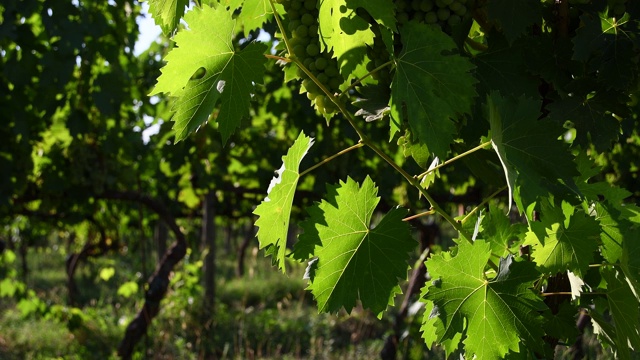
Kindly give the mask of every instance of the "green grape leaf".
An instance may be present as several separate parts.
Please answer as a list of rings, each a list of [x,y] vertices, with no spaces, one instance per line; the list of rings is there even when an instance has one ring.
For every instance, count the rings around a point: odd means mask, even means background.
[[[509,42],[512,43],[526,31],[529,26],[536,24],[541,24],[542,20],[542,7],[539,0],[491,0],[488,5],[488,14],[490,19],[496,21],[500,26]]]
[[[630,225],[618,217],[619,211],[617,211],[607,204],[603,203],[597,202],[593,210],[596,219],[599,223],[601,228],[600,238],[602,243],[600,251],[606,261],[610,263],[615,263],[619,261],[622,256],[623,250],[623,232],[625,227]]]
[[[185,11],[185,9],[189,4],[189,0],[149,0],[149,12],[152,16],[156,25],[160,26],[164,34],[171,34],[177,27]]]
[[[513,253],[512,249],[521,243],[527,228],[524,224],[520,223],[511,224],[509,217],[500,209],[496,206],[490,204],[489,209],[489,214],[484,217],[482,221],[483,229],[481,233],[481,238],[486,240],[490,244],[493,260],[499,260],[494,257],[501,258]]]
[[[550,191],[561,194],[564,189],[565,193],[578,192],[572,177],[579,175],[571,154],[563,143],[557,138],[563,133],[562,128],[547,120],[537,120],[540,110],[540,102],[522,97],[517,99],[509,98],[503,98],[498,92],[492,92],[488,99],[489,120],[491,129],[492,144],[501,161],[509,189],[509,208],[514,200],[521,211],[531,220],[533,207],[540,196],[546,196]]]
[[[274,255],[274,261],[284,273],[286,245],[288,231],[293,199],[299,178],[299,166],[301,161],[313,144],[313,139],[306,136],[302,131],[297,139],[282,159],[283,163],[280,169],[276,171],[276,175],[271,182],[265,200],[252,212],[259,217],[255,224],[259,229],[257,235],[261,248],[269,247],[268,252]]]
[[[347,7],[354,10],[360,7],[366,10],[371,16],[375,20],[379,23],[396,32],[395,6],[393,0],[346,0]]]
[[[609,88],[626,89],[632,80],[636,78],[634,73],[635,65],[635,55],[633,34],[626,31],[628,27],[637,26],[629,19],[629,13],[618,19],[608,17],[606,13],[586,14],[580,17],[582,26],[576,31],[576,35],[573,39],[574,49],[573,59],[588,63],[589,70],[594,73],[599,81]]]
[[[323,212],[310,211],[311,220],[303,224],[304,233],[310,235],[316,233],[319,238],[307,240],[321,245],[314,251],[317,258],[316,268],[312,272],[309,288],[312,292],[318,304],[319,311],[335,312],[344,307],[348,313],[355,306],[358,297],[363,307],[371,309],[379,318],[388,305],[393,304],[393,298],[400,292],[399,279],[406,279],[408,267],[409,254],[415,247],[416,243],[409,231],[409,225],[401,219],[408,213],[405,209],[395,208],[385,215],[374,229],[370,228],[371,218],[378,202],[377,188],[368,176],[361,186],[355,181],[349,178],[328,194],[328,199],[321,202],[317,207]]]
[[[582,279],[585,275],[597,249],[599,241],[601,228],[596,219],[581,212],[573,214],[557,214],[543,211],[541,222],[530,222],[530,230],[526,235],[525,244],[532,246],[532,257],[537,265],[546,273],[554,274],[570,270]]]
[[[411,156],[415,161],[421,168],[426,168],[431,155],[430,151],[426,145],[422,143],[417,143],[413,140],[411,132],[408,128],[404,135],[399,138],[397,144],[402,147],[404,156],[407,157]]]
[[[418,142],[425,143],[433,153],[441,159],[446,157],[456,132],[453,119],[464,113],[470,113],[472,100],[476,95],[475,88],[476,80],[470,72],[475,68],[469,60],[457,54],[451,54],[457,49],[453,40],[439,29],[428,25],[409,22],[401,30],[403,49],[396,61],[396,71],[392,84],[391,100],[390,100],[392,123],[391,137],[393,137],[404,117],[404,107],[406,107],[406,115],[413,134]]]
[[[262,25],[271,19],[273,15],[273,12],[269,3],[269,0],[223,0],[222,3],[227,5],[232,11],[241,7],[242,9],[240,13],[237,17],[237,21],[243,25],[245,37],[251,30],[260,29]],[[282,5],[276,4],[278,6]]]
[[[433,344],[437,343],[445,350],[446,358],[456,350],[458,349],[460,341],[462,337],[462,333],[457,333],[450,338],[438,341],[438,334],[444,332],[444,324],[438,315],[439,315],[439,308],[435,306],[433,302],[425,299],[428,287],[423,287],[421,295],[421,301],[426,303],[426,304],[423,316],[423,323],[420,330],[427,346],[431,349]],[[436,283],[440,280],[435,280]]]
[[[367,54],[367,49],[366,45],[373,45],[373,41],[374,35],[370,28],[368,23],[362,18],[356,15],[356,11],[347,7],[347,0],[324,0],[319,3],[319,32],[321,47],[322,50],[327,52],[333,50],[333,55],[338,61],[341,73],[346,79],[355,70],[357,66],[362,64]]]
[[[593,144],[598,151],[605,151],[611,148],[612,142],[617,140],[620,132],[620,123],[610,112],[608,107],[617,100],[606,94],[598,94],[594,96],[593,94],[573,94],[572,96],[557,100],[547,106],[550,113],[550,118],[559,123],[563,123],[566,121],[571,121],[576,130],[576,137],[573,144],[578,144],[586,148]]]
[[[640,309],[637,299],[623,274],[613,269],[603,267],[601,272],[605,281],[607,282],[606,294],[612,318],[615,325],[615,339],[613,339],[619,351],[623,349],[627,350],[630,346],[635,349],[640,349]]]
[[[453,338],[460,333],[468,335],[464,341],[466,354],[471,359],[474,355],[478,359],[494,359],[501,358],[511,351],[518,352],[523,341],[530,348],[542,350],[543,342],[542,317],[539,312],[546,309],[543,301],[530,290],[539,275],[531,262],[516,262],[511,255],[501,260],[497,277],[487,281],[484,270],[491,255],[490,244],[479,240],[472,245],[466,242],[461,243],[455,256],[448,253],[434,255],[425,263],[433,279],[423,296],[434,303],[433,316],[437,316],[443,323],[442,327],[437,326],[437,343]]]
[[[571,341],[575,339],[580,335],[576,326],[576,321],[575,317],[578,311],[575,306],[568,302],[562,302],[557,313],[553,315],[550,311],[544,314],[546,321],[544,329],[547,335],[566,341]]]
[[[165,59],[167,63],[164,67],[156,85],[151,94],[166,93],[178,98],[172,109],[176,141],[182,140],[208,120],[216,104],[221,105],[216,118],[224,143],[240,124],[242,118],[249,115],[249,104],[254,84],[263,80],[266,59],[263,54],[267,49],[266,45],[253,42],[237,53],[232,42],[236,21],[232,19],[231,13],[223,7],[215,9],[205,5],[202,9],[196,8],[185,15],[185,20],[190,28],[182,30],[175,36],[176,47],[172,49]]]
[[[525,51],[528,44],[522,41],[519,41],[510,46],[504,37],[499,34],[493,34],[488,38],[489,44],[488,50],[473,58],[474,63],[477,67],[476,76],[479,80],[478,87],[478,91],[483,95],[488,94],[492,90],[498,90],[504,93],[516,96],[523,95],[527,97],[534,97],[539,96],[538,87],[538,80],[527,72],[527,68],[525,62]]]

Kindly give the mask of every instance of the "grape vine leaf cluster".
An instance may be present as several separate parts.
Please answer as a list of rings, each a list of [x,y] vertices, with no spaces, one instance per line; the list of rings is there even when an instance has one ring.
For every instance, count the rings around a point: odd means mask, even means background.
[[[371,229],[371,219],[379,200],[377,188],[368,176],[361,185],[350,178],[327,191],[328,198],[309,210],[310,219],[301,224],[304,232],[299,239],[300,248],[315,247],[313,254],[318,259],[311,264],[309,288],[315,297],[320,311],[335,312],[344,307],[349,313],[359,299],[364,307],[370,309],[380,317],[389,304],[391,305],[396,294],[400,293],[399,279],[406,279],[408,267],[409,254],[415,247],[416,243],[410,234],[408,223],[401,221],[408,211],[401,208],[395,208],[385,215],[375,227]]]
[[[539,276],[533,264],[525,261],[517,261],[511,256],[502,259],[496,276],[492,279],[486,279],[485,268],[491,255],[491,247],[489,243],[479,240],[471,244],[463,241],[457,248],[457,254],[446,252],[432,256],[427,260],[426,265],[433,280],[423,288],[422,298],[432,304],[430,313],[425,312],[422,330],[427,341],[443,342],[447,340],[456,340],[466,335],[464,342],[467,356],[479,359],[492,359],[501,358],[510,352],[520,352],[522,342],[528,347],[542,352],[543,320],[540,312],[546,309],[544,302],[531,289]]]
[[[222,7],[215,9],[206,5],[188,12],[184,18],[190,29],[178,33],[174,39],[176,46],[166,57],[167,64],[162,68],[162,72],[154,89],[150,95],[165,93],[178,98],[171,110],[175,112],[172,118],[177,141],[181,140],[207,122],[213,111],[216,104],[220,105],[216,118],[223,141],[226,142],[245,116],[249,116],[249,104],[255,83],[262,82],[264,75],[264,66],[266,59],[263,55],[267,48],[265,44],[251,43],[240,51],[235,51],[232,39],[236,22],[229,11]]]
[[[259,216],[255,223],[259,229],[257,235],[261,248],[270,248],[266,251],[274,256],[274,261],[280,269],[285,270],[286,244],[293,199],[300,175],[298,166],[313,144],[313,139],[301,133],[297,139],[282,159],[283,163],[270,183],[265,200],[254,210],[254,214]]]
[[[400,32],[403,44],[403,51],[396,60],[396,72],[391,87],[391,138],[401,129],[404,117],[403,112],[405,106],[409,125],[413,134],[419,142],[427,145],[432,153],[440,158],[445,158],[448,152],[456,131],[454,121],[458,116],[470,112],[473,98],[476,96],[475,85],[477,81],[470,72],[475,68],[468,59],[452,52],[456,52],[456,46],[451,38],[438,29],[427,25],[410,22],[404,25]]]

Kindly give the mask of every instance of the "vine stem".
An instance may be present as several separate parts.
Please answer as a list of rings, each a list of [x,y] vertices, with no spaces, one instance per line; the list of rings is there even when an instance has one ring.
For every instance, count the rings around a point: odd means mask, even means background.
[[[269,0],[269,3],[272,11],[276,20],[278,27],[280,30],[288,54],[293,54],[292,48],[291,46],[284,27],[282,24],[281,20],[273,2],[273,0]]]
[[[479,209],[483,207],[493,198],[506,189],[507,189],[507,184],[496,191],[487,198],[485,199],[462,219],[460,222],[463,224],[469,219],[469,217],[479,210]]]
[[[355,81],[351,84],[343,91],[339,94],[338,98],[342,97],[344,95],[354,88],[359,84],[365,79],[375,73],[388,66],[394,64],[393,60],[391,60],[387,62],[374,69]]]
[[[268,54],[264,54],[265,57],[271,59],[273,59],[286,62],[288,63],[291,62],[291,59],[275,55]]]
[[[364,146],[364,143],[360,142],[357,143],[347,148],[342,150],[339,152],[321,161],[300,173],[298,177],[301,177],[321,166],[331,161],[336,158],[353,150]]]
[[[491,145],[491,140],[477,146],[446,161],[416,176],[417,179],[421,179],[430,173],[436,170],[452,163],[455,161],[460,159],[472,153]]]
[[[435,210],[431,209],[430,210],[407,217],[401,220],[404,221],[408,221],[424,216],[430,215],[435,213]]]

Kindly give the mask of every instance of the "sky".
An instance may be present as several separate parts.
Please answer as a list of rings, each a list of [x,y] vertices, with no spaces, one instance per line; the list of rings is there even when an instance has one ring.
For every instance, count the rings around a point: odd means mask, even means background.
[[[151,43],[157,39],[161,33],[161,29],[159,25],[155,25],[154,20],[148,12],[149,8],[148,2],[146,1],[142,3],[142,13],[138,18],[138,22],[140,33],[138,40],[134,48],[134,53],[136,56],[143,52],[149,47]]]

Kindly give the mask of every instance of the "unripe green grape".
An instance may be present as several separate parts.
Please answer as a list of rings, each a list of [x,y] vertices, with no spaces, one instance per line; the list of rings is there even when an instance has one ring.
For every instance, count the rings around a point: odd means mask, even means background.
[[[416,11],[414,14],[412,21],[413,20],[414,20],[418,22],[423,22],[425,16],[423,12],[420,11]]]
[[[425,15],[425,20],[424,18],[425,23],[430,24],[434,24],[438,22],[438,17],[436,13],[436,12],[431,11],[433,12],[430,12]]]
[[[295,37],[304,38],[308,36],[308,26],[301,24],[294,30],[293,35]]]
[[[288,29],[292,34],[301,24],[302,23],[298,20],[293,20],[289,23],[288,28]]]
[[[461,6],[461,7],[454,11],[455,14],[461,17],[465,15],[467,13],[467,9],[466,6],[462,5]]]
[[[309,68],[309,66],[315,61],[311,58],[305,58],[303,61],[303,65],[307,68]]]
[[[329,80],[329,77],[324,73],[322,72],[318,74],[317,73],[316,77],[318,81],[322,84],[327,84]]]
[[[454,12],[455,12],[460,9],[463,5],[458,1],[454,1],[453,3],[449,5],[449,9]]]
[[[306,13],[302,15],[301,19],[301,23],[308,26],[311,26],[315,24],[316,20],[313,15],[310,14],[310,13]]]
[[[442,0],[442,1],[446,6],[450,5],[455,1],[453,0]]]
[[[447,6],[443,1],[444,0],[436,0],[435,3],[438,8],[443,8]]]
[[[315,61],[315,66],[317,69],[322,71],[323,70],[327,67],[328,62],[327,59],[320,57],[322,58],[317,58]]]
[[[399,12],[404,12],[404,9],[405,11],[407,7],[407,3],[404,1],[398,1],[396,4],[396,11]]]
[[[420,10],[421,4],[421,0],[412,0],[411,4],[411,8],[415,11]]]
[[[460,24],[462,20],[460,16],[453,14],[455,15],[451,15],[447,21],[447,24],[450,26],[454,26]]]
[[[319,112],[324,113],[325,103],[326,105],[326,99],[327,99],[325,95],[319,95],[315,98],[315,102],[316,106],[317,107]]]
[[[306,94],[306,95],[308,99],[312,101],[316,99],[318,95],[317,93],[308,92],[308,90]]]
[[[314,43],[310,43],[306,48],[306,52],[309,56],[313,57],[317,56],[320,52],[320,49],[318,45]]]
[[[434,3],[430,0],[423,0],[420,5],[420,10],[425,13],[428,13],[434,7]]]
[[[325,72],[327,76],[331,77],[335,77],[339,76],[339,71],[336,64],[330,64],[330,65],[326,67]]]
[[[403,12],[399,12],[396,16],[396,19],[398,23],[403,24],[407,23],[409,21],[409,17],[407,13]]]
[[[300,18],[300,14],[301,15],[299,10],[291,9],[290,8],[287,12],[287,15],[289,19],[296,19]]]
[[[309,25],[309,27],[308,32],[309,36],[313,37],[317,37],[318,35],[318,25],[316,24],[311,24],[313,25]]]
[[[437,15],[438,19],[442,21],[446,21],[450,16],[450,12],[448,8],[442,8],[437,11]]]

